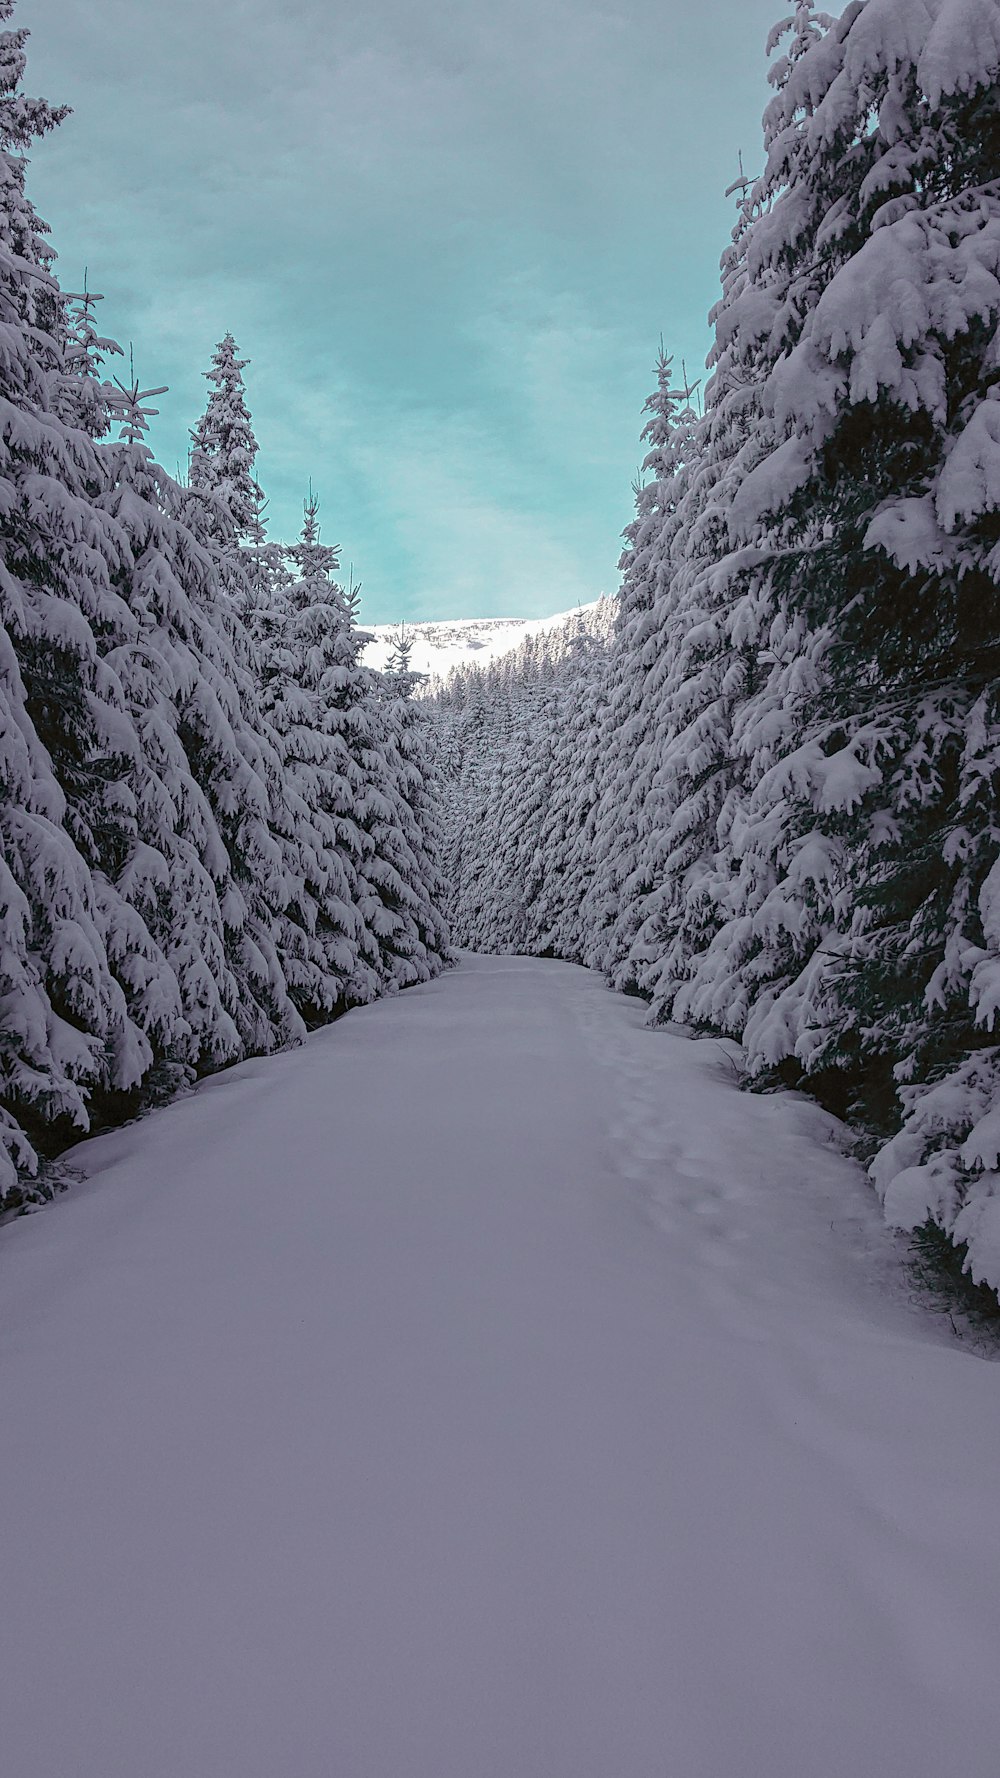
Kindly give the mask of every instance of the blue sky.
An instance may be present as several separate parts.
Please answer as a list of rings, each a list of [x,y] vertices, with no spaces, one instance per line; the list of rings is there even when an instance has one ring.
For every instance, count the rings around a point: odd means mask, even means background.
[[[63,285],[79,289],[86,264],[105,330],[133,348],[144,385],[170,384],[151,442],[169,469],[181,458],[208,389],[200,376],[227,327],[252,363],[246,376],[274,536],[294,534],[309,477],[320,491],[325,541],[340,543],[363,583],[366,619],[545,615],[612,590],[658,338],[699,370],[709,341],[706,320],[734,210],[724,196],[742,150],[749,169],[760,162],[760,117],[768,96],[763,46],[778,0],[625,0],[621,5],[532,0],[334,0],[99,0],[20,0],[14,22],[32,28],[28,89],[74,106],[74,116],[34,151],[30,192],[52,227]]]

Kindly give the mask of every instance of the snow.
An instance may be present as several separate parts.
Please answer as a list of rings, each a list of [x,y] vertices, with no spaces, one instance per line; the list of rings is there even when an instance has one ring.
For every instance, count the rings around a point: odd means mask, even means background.
[[[444,678],[454,666],[484,665],[515,650],[526,637],[542,634],[562,626],[579,611],[590,612],[595,609],[595,602],[570,611],[538,619],[497,618],[444,620],[405,623],[405,632],[413,645],[410,665],[413,672]],[[399,623],[366,626],[366,632],[372,639],[365,649],[363,659],[367,667],[382,669],[387,665],[399,634]]]
[[[585,1778],[941,1778],[995,1778],[1000,1732],[1000,1524],[996,1511],[1000,1373],[909,1305],[898,1251],[859,1169],[836,1149],[834,1121],[797,1097],[738,1094],[736,1045],[643,1028],[644,1009],[577,966],[512,957],[476,957],[436,981],[354,1012],[295,1051],[231,1068],[182,1101],[73,1152],[83,1181],[51,1207],[3,1229],[0,1467],[8,1532],[0,1551],[4,1769],[16,1778]]]

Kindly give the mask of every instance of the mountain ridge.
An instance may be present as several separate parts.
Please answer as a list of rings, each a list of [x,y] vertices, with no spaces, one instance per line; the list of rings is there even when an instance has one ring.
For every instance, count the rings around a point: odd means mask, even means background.
[[[404,623],[405,633],[412,646],[410,662],[413,671],[444,678],[452,667],[460,665],[483,665],[517,648],[525,637],[555,629],[579,613],[595,610],[598,600],[544,618],[477,618],[432,620]],[[366,666],[383,668],[387,663],[399,636],[400,627],[398,623],[362,626],[365,633],[373,639],[364,646],[363,659]]]

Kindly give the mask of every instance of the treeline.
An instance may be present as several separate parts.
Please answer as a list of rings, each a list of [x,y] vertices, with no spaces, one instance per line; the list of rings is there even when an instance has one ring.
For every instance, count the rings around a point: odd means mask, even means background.
[[[588,894],[593,875],[593,850],[582,829],[593,800],[595,757],[606,691],[607,651],[614,629],[616,602],[604,599],[555,628],[526,637],[516,649],[481,668],[473,664],[453,669],[444,684],[432,682],[426,689],[437,723],[446,845],[445,873],[450,885],[449,919],[458,941],[469,949],[485,952],[507,951],[581,959],[588,947]]]
[[[404,669],[379,675],[362,666],[356,590],[339,584],[337,552],[321,542],[311,494],[300,541],[288,548],[267,543],[240,358],[228,334],[214,356],[206,411],[193,431],[189,479],[183,486],[155,463],[143,439],[155,391],[104,373],[119,349],[96,328],[96,296],[64,293],[54,275],[46,231],[25,191],[25,151],[65,113],[22,92],[26,33],[0,33],[0,1155],[0,1210],[46,1191],[45,1159],[87,1128],[128,1116],[213,1068],[287,1044],[350,1006],[433,975],[447,956],[434,798],[427,763],[428,720],[410,697],[414,679]],[[10,20],[14,0],[0,0],[0,20]]]
[[[661,355],[643,437],[648,453],[627,540],[614,634],[607,649],[585,632],[451,684],[438,703],[454,772],[449,804],[456,938],[482,948],[525,949],[586,962],[650,1001],[653,1016],[739,1037],[758,1081],[804,1082],[879,1136],[872,1172],[892,1222],[914,1228],[930,1220],[963,1247],[973,1276],[1000,1286],[1000,1065],[994,1028],[1000,1001],[1000,6],[993,0],[855,1],[835,20],[803,0],[773,34],[763,172],[736,185],[737,221],[725,255],[704,403]]]

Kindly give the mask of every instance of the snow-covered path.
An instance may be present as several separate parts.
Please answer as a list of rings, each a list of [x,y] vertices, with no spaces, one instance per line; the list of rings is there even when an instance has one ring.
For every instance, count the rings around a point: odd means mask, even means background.
[[[6,1778],[849,1778],[996,1778],[1000,1765],[1000,1367],[948,1346],[903,1300],[898,1259],[859,1177],[826,1141],[823,1115],[797,1100],[738,1096],[724,1047],[642,1029],[642,1011],[578,968],[523,959],[478,958],[428,987],[353,1014],[299,1052],[237,1068],[181,1103],[79,1152],[90,1177],[48,1211],[2,1230],[0,1638],[4,1673],[0,1763]]]

